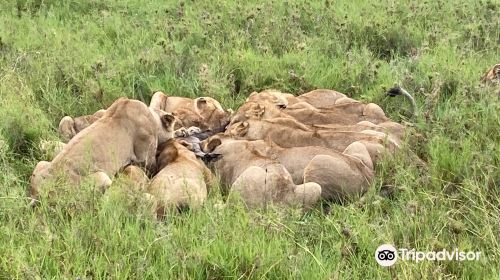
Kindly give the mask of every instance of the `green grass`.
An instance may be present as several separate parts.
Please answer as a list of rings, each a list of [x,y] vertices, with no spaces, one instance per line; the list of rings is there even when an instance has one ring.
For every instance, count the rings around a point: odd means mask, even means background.
[[[355,279],[500,279],[500,170],[500,107],[498,86],[481,85],[478,80],[487,68],[498,62],[500,50],[500,5],[495,1],[385,1],[340,0],[336,1],[272,1],[264,5],[254,1],[179,1],[17,0],[0,3],[0,278],[37,279],[101,278],[193,279],[252,278]],[[250,92],[273,88],[298,94],[317,88],[332,88],[364,101],[377,102],[394,120],[403,121],[409,106],[399,98],[388,99],[383,91],[398,82],[415,95],[421,113],[403,149],[394,158],[385,160],[377,169],[377,177],[370,191],[358,201],[347,205],[332,205],[330,214],[323,214],[321,206],[304,216],[296,210],[271,209],[249,212],[237,205],[220,208],[222,198],[214,191],[202,210],[171,215],[162,223],[151,220],[138,195],[126,190],[120,179],[105,196],[99,196],[85,189],[75,190],[61,186],[61,192],[35,210],[29,209],[25,198],[31,173],[36,163],[45,158],[37,146],[42,139],[57,139],[56,126],[63,115],[86,115],[109,105],[119,96],[128,96],[148,102],[153,91],[159,89],[178,96],[213,96],[229,107],[236,108]],[[481,251],[484,257],[479,262],[399,262],[390,269],[380,267],[373,258],[375,249],[382,243],[392,243],[397,247],[424,250],[455,249]],[[424,169],[410,158],[411,149],[428,164]]]

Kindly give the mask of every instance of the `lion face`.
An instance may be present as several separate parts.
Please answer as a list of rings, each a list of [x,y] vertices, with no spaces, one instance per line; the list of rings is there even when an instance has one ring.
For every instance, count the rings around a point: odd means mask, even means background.
[[[287,107],[288,105],[288,101],[285,94],[279,91],[270,89],[271,90],[266,90],[258,93],[256,92],[251,93],[249,97],[248,97],[246,101],[249,102],[265,102],[271,104],[275,106],[279,109],[283,109]]]
[[[484,82],[488,82],[500,81],[500,64],[497,64],[488,70],[488,71],[482,78],[481,80]]]
[[[43,186],[45,184],[50,180],[52,179],[51,170],[51,163],[46,161],[40,161],[36,166],[31,176],[30,181],[31,184],[30,195],[33,198],[37,198],[40,193]]]
[[[235,137],[243,137],[247,134],[249,127],[249,123],[245,121],[246,122],[237,122],[230,125],[227,129],[225,133],[225,135]]]
[[[151,109],[150,109],[155,120],[156,127],[158,138],[158,144],[161,144],[174,137],[174,128],[176,120],[175,116],[171,114],[158,109]]]
[[[218,101],[212,98],[208,97],[202,97],[194,99],[194,111],[199,118],[198,123],[193,126],[199,127],[203,130],[219,130],[223,128],[229,124],[232,114],[232,110],[224,110]]]
[[[230,126],[235,123],[240,122],[244,122],[250,120],[262,120],[283,117],[284,113],[277,108],[270,104],[262,102],[248,101],[242,105],[234,115],[231,120]]]

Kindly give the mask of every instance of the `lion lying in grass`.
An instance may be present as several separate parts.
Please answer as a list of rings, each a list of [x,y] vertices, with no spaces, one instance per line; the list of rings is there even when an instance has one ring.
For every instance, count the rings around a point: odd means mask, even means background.
[[[362,194],[368,188],[373,176],[373,164],[366,148],[361,142],[355,142],[350,145],[341,153],[322,147],[313,146],[285,148],[279,146],[274,143],[269,143],[263,140],[250,141],[246,140],[238,140],[219,134],[204,141],[203,148],[205,152],[219,154],[223,157],[214,164],[227,186],[234,185],[234,177],[241,173],[245,169],[253,165],[261,167],[271,163],[279,163],[288,171],[294,184],[300,185],[309,182],[318,183],[322,189],[321,196],[325,199],[343,199]]]
[[[115,173],[130,164],[143,165],[150,169],[157,163],[161,170],[144,189],[156,201],[158,217],[163,216],[167,208],[199,208],[204,201],[213,176],[202,160],[217,158],[213,153],[222,157],[215,165],[229,193],[238,193],[249,207],[261,207],[271,203],[300,205],[309,209],[320,197],[330,200],[342,200],[361,195],[367,190],[374,175],[373,168],[383,153],[392,152],[399,147],[405,129],[403,125],[391,121],[379,106],[372,103],[364,104],[335,91],[327,90],[315,90],[297,97],[274,90],[268,90],[258,93],[253,93],[234,115],[231,110],[224,110],[218,101],[208,97],[190,98],[169,96],[157,91],[153,96],[149,108],[138,101],[120,99],[107,110],[102,110],[93,115],[73,119],[65,118],[61,121],[63,131],[73,133],[89,124],[66,145],[54,145],[62,150],[51,163],[40,161],[32,175],[32,196],[35,197],[42,182],[52,178],[56,170],[63,170],[72,183],[78,184],[82,178],[93,177],[97,186],[108,187]],[[395,89],[389,94],[396,95],[406,95],[404,91]],[[126,174],[140,173],[139,167],[134,167],[133,172],[125,168]],[[199,141],[218,131],[225,131],[202,142]],[[211,132],[190,137],[185,137],[202,130]],[[142,180],[145,176],[135,176]]]
[[[200,97],[193,99],[183,97],[169,96],[159,91],[153,94],[150,104],[150,108],[162,110],[166,112],[171,112],[178,120],[178,125],[185,127],[197,127],[204,131],[210,130],[219,132],[224,130],[225,126],[229,123],[232,114],[232,110],[224,110],[218,101],[209,97]]]
[[[157,203],[157,213],[158,217],[163,217],[167,208],[183,208],[188,207],[192,209],[200,207],[206,199],[207,195],[207,187],[211,185],[213,180],[211,171],[205,166],[201,159],[197,158],[195,154],[186,147],[190,144],[183,141],[178,141],[174,139],[170,140],[159,146],[158,165],[159,171],[152,180],[147,190],[155,199]]]
[[[149,107],[154,110],[160,110],[172,114],[176,119],[175,126],[176,132],[176,136],[186,136],[190,133],[185,130],[195,126],[203,131],[212,131],[214,134],[218,132],[223,131],[225,127],[229,122],[232,114],[232,110],[224,110],[218,101],[209,97],[201,97],[194,99],[184,97],[168,96],[162,92],[158,91],[153,94]],[[92,115],[81,116],[75,118],[68,116],[63,117],[59,124],[58,130],[63,142],[67,142],[73,138],[78,133],[95,122],[105,114],[106,110],[100,110]]]

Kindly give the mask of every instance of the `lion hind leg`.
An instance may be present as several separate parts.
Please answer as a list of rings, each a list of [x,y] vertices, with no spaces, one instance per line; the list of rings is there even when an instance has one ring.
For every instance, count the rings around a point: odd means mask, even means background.
[[[303,184],[297,185],[294,190],[293,202],[299,204],[306,210],[311,209],[318,200],[320,200],[321,196],[322,189],[320,185],[314,182],[308,182]]]
[[[266,193],[266,187],[272,188],[268,182],[266,182],[266,172],[263,168],[255,166],[250,166],[243,172],[237,178],[232,185],[231,189],[230,198],[233,193],[237,193],[247,206],[251,208],[256,208],[265,206],[268,203],[272,202],[268,190]]]
[[[357,141],[352,143],[344,150],[343,154],[355,157],[362,161],[368,168],[373,169],[373,162],[369,153],[366,147],[363,143]]]

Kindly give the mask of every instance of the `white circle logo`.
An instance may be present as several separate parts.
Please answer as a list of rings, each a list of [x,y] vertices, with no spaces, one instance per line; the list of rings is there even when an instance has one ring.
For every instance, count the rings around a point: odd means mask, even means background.
[[[378,247],[375,253],[375,258],[378,264],[385,267],[392,266],[396,262],[397,258],[397,251],[395,247],[393,245],[389,244],[383,244]]]

